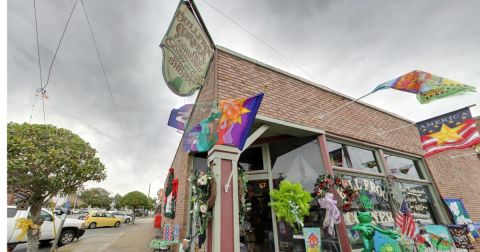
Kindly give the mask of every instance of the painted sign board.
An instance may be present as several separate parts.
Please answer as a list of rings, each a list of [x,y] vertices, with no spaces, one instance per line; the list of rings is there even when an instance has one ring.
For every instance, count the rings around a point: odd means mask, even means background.
[[[180,96],[190,96],[203,86],[213,56],[214,50],[213,44],[202,26],[193,11],[193,6],[190,2],[184,1],[180,1],[172,21],[160,45],[163,52],[163,75],[167,85],[171,91]]]

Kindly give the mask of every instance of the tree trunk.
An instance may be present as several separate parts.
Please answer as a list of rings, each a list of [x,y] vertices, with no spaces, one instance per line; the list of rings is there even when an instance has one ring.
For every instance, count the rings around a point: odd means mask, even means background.
[[[133,218],[132,222],[134,225],[136,216],[135,211],[135,207],[133,207]]]
[[[34,225],[34,228],[30,228],[27,233],[27,241],[28,243],[27,248],[27,252],[36,252],[38,251],[40,235],[41,235],[41,230],[40,228],[44,220],[41,216],[41,204],[34,204],[36,205],[32,205],[31,210],[30,208],[31,219]]]

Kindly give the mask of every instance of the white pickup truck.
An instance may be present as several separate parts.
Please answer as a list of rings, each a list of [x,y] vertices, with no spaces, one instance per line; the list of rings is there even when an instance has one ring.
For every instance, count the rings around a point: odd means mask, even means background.
[[[20,229],[15,228],[17,219],[22,218],[26,218],[30,211],[24,210],[20,210],[15,206],[7,206],[7,243],[9,248],[14,248],[18,244],[27,242],[26,236],[21,240],[17,240],[17,236],[21,233]],[[64,223],[58,245],[62,246],[72,242],[76,238],[81,237],[85,232],[85,226],[84,221],[75,219],[66,219]],[[43,209],[41,211],[41,216],[45,219],[41,227],[40,243],[49,243],[55,239],[53,224],[54,219],[57,233],[61,220],[53,215],[50,211]]]

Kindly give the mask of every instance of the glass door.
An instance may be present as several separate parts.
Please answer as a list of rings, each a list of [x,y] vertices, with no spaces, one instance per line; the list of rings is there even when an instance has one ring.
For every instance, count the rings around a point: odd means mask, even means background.
[[[268,204],[270,201],[268,179],[250,179],[247,184],[247,193],[246,198],[247,202],[251,204],[251,210],[247,216],[246,216],[244,225],[240,228],[240,233],[241,251],[250,252],[257,252],[274,251],[274,235],[273,230],[271,209]]]

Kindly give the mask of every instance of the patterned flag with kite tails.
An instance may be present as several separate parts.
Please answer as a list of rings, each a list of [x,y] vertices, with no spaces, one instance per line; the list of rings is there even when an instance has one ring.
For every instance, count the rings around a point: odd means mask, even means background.
[[[451,149],[460,149],[469,148],[480,143],[480,134],[475,124],[475,120],[472,118],[469,107],[458,110],[417,123],[416,125],[421,137],[422,145],[425,152],[424,157],[428,157],[434,154]]]
[[[423,71],[415,70],[413,71],[387,82],[381,84],[374,89],[371,93],[381,90],[391,88],[416,94],[418,101],[422,104],[428,103],[435,100],[450,96],[462,94],[469,92],[476,92],[475,87],[467,85],[441,77]]]
[[[262,101],[264,94],[260,93],[252,97],[236,99],[229,99],[220,101],[219,108],[221,115],[219,124],[217,130],[218,136],[218,140],[217,144],[222,145],[232,145],[237,147],[238,149],[242,150],[250,130]]]

